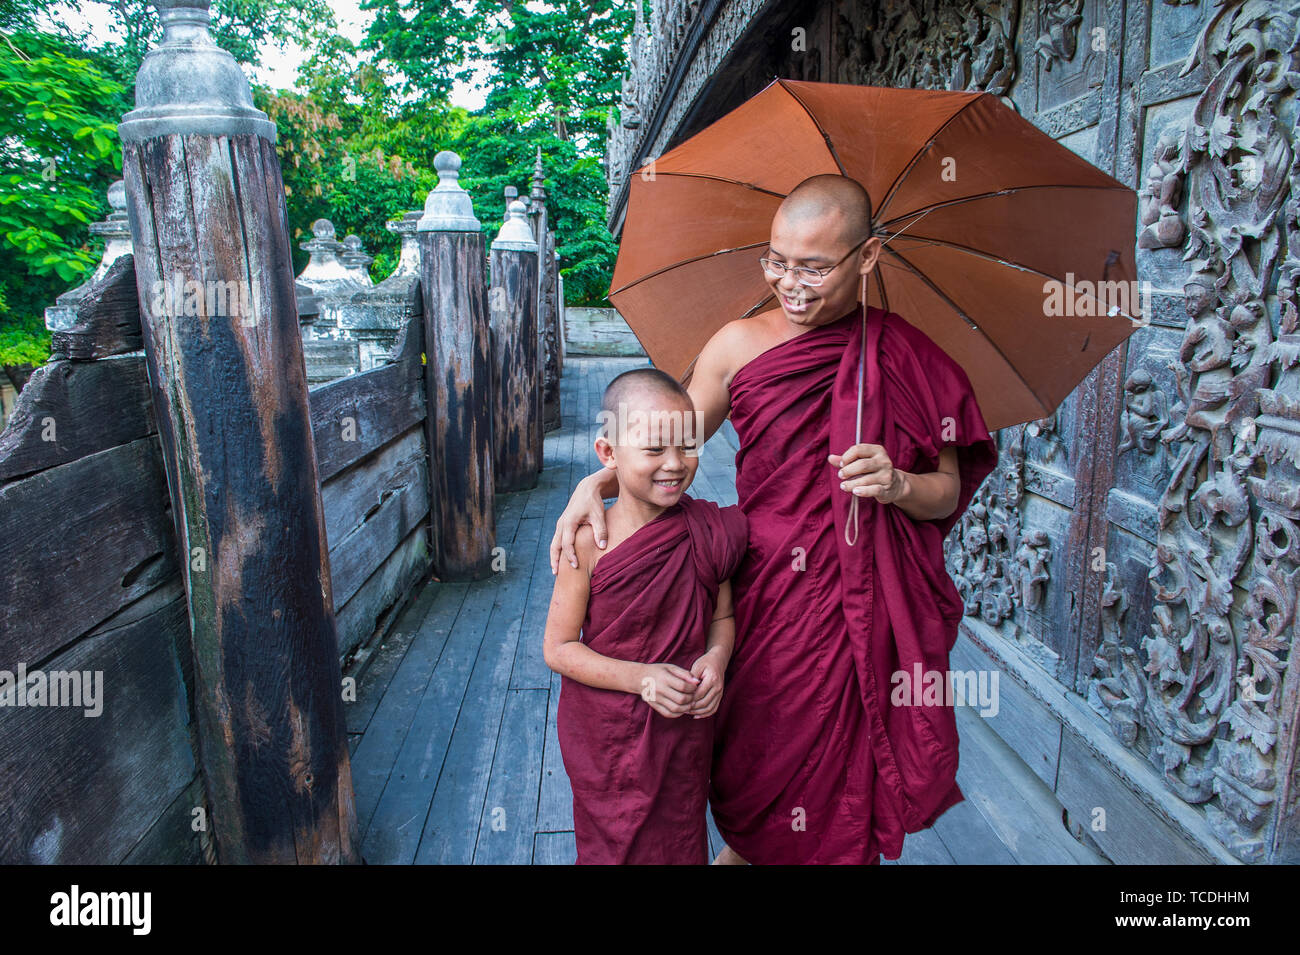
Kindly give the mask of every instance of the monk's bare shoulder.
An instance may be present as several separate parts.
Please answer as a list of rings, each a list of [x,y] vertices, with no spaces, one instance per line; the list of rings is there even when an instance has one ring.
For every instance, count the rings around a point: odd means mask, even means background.
[[[723,325],[709,340],[702,351],[697,366],[704,362],[722,382],[724,387],[729,388],[732,378],[750,361],[775,343],[768,312],[746,318],[732,320]]]

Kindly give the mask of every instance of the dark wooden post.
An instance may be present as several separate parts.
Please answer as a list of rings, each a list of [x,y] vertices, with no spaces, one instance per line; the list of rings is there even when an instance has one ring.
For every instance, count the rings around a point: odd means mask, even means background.
[[[144,346],[186,583],[195,670],[200,753],[219,861],[226,863],[356,862],[359,858],[328,555],[295,300],[283,186],[274,146],[276,127],[252,105],[249,86],[231,55],[215,47],[208,33],[208,0],[159,0],[164,42],[146,55],[137,77],[135,109],[119,125]]]
[[[434,157],[440,183],[427,196],[425,211],[418,225],[426,345],[427,427],[434,506],[435,567],[441,580],[480,579],[491,575],[491,553],[495,545],[489,321],[486,285],[484,240],[468,194],[458,185],[460,159],[454,152],[442,151]]]
[[[560,427],[561,420],[560,397],[560,368],[558,316],[555,304],[555,286],[558,269],[553,253],[553,238],[548,226],[548,215],[545,203],[544,175],[540,147],[538,147],[531,188],[529,213],[533,218],[533,234],[539,250],[538,291],[538,317],[542,370],[543,429],[549,432]]]
[[[537,486],[543,443],[539,343],[537,324],[537,247],[527,222],[525,205],[517,199],[511,201],[509,217],[492,243],[490,253],[493,392],[494,466],[497,491],[514,491]]]

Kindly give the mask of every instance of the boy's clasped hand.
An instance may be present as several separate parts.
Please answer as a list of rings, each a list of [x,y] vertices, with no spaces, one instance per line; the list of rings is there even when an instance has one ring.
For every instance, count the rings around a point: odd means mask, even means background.
[[[688,714],[697,719],[710,717],[715,713],[721,700],[724,683],[725,662],[716,651],[709,651],[697,659],[689,672],[675,665],[666,663],[646,664],[640,682],[642,699],[659,714],[668,718],[677,718]]]

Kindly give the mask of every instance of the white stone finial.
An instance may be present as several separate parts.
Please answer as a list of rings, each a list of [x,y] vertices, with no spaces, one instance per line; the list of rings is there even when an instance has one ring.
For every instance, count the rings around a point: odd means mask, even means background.
[[[75,322],[77,305],[88,293],[93,285],[105,276],[114,262],[123,256],[134,252],[126,208],[126,198],[123,180],[116,180],[106,192],[112,210],[106,219],[89,225],[90,234],[105,237],[105,246],[100,262],[88,281],[58,296],[54,305],[47,307],[44,312],[46,327],[52,331],[65,330],[72,327]]]
[[[419,275],[420,264],[419,247],[415,234],[423,211],[418,210],[405,213],[402,218],[388,221],[385,227],[390,231],[399,235],[401,239],[401,245],[398,263],[392,274],[385,279],[383,284],[396,281],[405,282]]]
[[[509,217],[502,226],[496,238],[491,244],[491,250],[508,250],[537,252],[538,248],[527,219],[527,211],[523,202],[516,199],[511,201],[509,209]]]
[[[249,83],[232,55],[215,44],[209,32],[209,0],[155,0],[164,34],[161,44],[147,53],[136,76],[135,97],[136,108],[126,114],[117,128],[123,143],[135,143],[170,134],[229,136],[253,133],[275,144],[276,128],[265,113],[254,107]]]
[[[298,281],[320,293],[349,280],[355,281],[355,277],[338,257],[345,247],[335,239],[335,227],[330,220],[322,218],[312,222],[313,238],[300,243],[300,248],[310,253],[310,258],[302,273],[298,277]]]
[[[97,281],[105,276],[112,264],[123,255],[132,253],[133,249],[128,217],[124,181],[119,179],[110,186],[107,192],[107,197],[112,211],[104,221],[90,224],[89,230],[92,235],[104,236],[106,243],[101,261],[90,281]]]
[[[363,285],[373,285],[368,268],[374,257],[366,253],[363,248],[362,238],[354,234],[350,234],[345,237],[343,244],[344,251],[339,254],[339,260],[348,271],[353,279]]]
[[[434,164],[439,176],[439,184],[427,196],[423,215],[419,222],[418,231],[460,231],[479,232],[482,226],[474,215],[471,197],[458,183],[461,158],[455,153],[444,149],[434,157]]]
[[[534,209],[547,198],[544,186],[545,174],[540,146],[536,150],[536,156],[531,185],[530,199],[533,204]]]

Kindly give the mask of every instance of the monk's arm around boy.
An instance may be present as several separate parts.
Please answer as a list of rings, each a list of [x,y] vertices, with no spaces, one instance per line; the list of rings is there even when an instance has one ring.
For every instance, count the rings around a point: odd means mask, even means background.
[[[668,663],[641,663],[616,659],[596,652],[579,640],[590,594],[590,571],[598,552],[590,526],[581,527],[574,542],[578,567],[562,561],[555,582],[545,630],[543,651],[546,664],[553,671],[588,686],[640,695],[655,711],[670,719],[690,714],[697,719],[714,714],[721,700],[725,673],[734,645],[734,618],[729,580],[720,583],[714,615],[710,625],[706,650],[693,664],[690,671]]]

